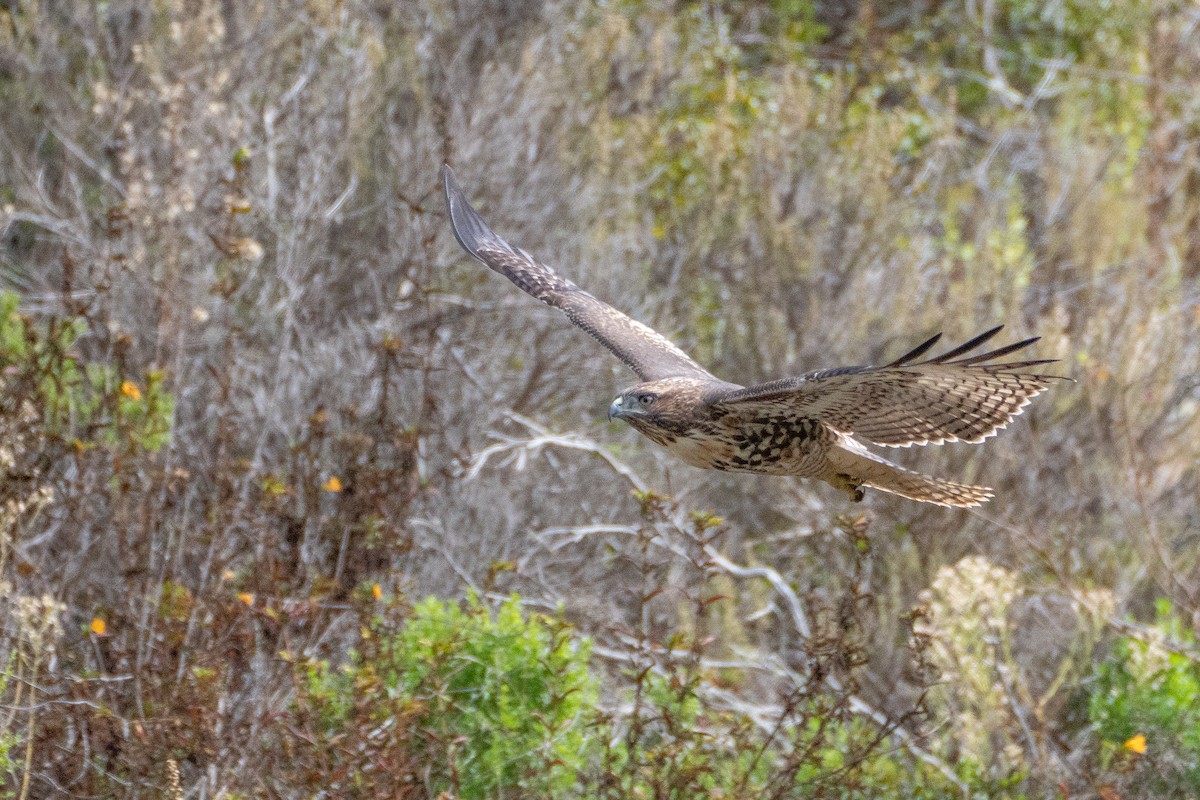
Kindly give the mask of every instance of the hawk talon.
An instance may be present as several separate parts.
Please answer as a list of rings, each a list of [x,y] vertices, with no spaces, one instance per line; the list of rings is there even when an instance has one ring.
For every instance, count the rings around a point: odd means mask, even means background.
[[[836,487],[845,491],[853,502],[862,502],[865,496],[865,492],[861,483],[857,482],[849,475],[842,473],[838,473],[829,482]]]

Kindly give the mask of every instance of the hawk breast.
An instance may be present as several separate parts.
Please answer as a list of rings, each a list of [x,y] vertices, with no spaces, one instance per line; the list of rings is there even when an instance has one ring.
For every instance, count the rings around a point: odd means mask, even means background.
[[[819,421],[811,418],[783,416],[745,420],[734,414],[728,414],[711,423],[697,426],[684,434],[654,439],[668,448],[671,453],[692,466],[728,471],[774,474],[794,474],[805,469],[812,459],[819,456],[831,435]]]

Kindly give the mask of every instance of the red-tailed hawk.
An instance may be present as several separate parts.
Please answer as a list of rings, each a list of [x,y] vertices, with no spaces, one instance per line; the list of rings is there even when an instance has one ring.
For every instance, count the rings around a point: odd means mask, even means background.
[[[643,380],[620,394],[609,406],[609,418],[619,418],[694,467],[821,479],[861,500],[864,485],[919,501],[954,507],[978,506],[994,495],[991,489],[934,478],[905,469],[873,453],[854,437],[888,448],[962,441],[975,444],[997,433],[1056,377],[1033,371],[1047,359],[996,363],[997,359],[1030,346],[1037,337],[971,356],[1002,329],[998,326],[937,357],[919,360],[941,338],[939,333],[896,360],[883,366],[842,367],[745,388],[716,378],[660,334],[611,307],[496,235],[468,202],[447,165],[442,173],[450,218],[457,241],[471,255],[537,299],[562,311],[570,321],[598,340]]]

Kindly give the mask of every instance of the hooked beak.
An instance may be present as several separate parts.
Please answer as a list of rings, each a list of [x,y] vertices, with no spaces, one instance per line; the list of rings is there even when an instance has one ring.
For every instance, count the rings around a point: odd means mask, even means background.
[[[622,397],[617,397],[611,404],[608,411],[608,420],[610,421],[616,418],[622,417],[624,409]]]

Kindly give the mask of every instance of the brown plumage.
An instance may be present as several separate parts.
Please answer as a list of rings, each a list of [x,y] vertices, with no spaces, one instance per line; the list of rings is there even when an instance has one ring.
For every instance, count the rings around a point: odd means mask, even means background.
[[[539,300],[562,311],[628,366],[644,381],[622,392],[609,407],[609,418],[618,417],[692,466],[730,471],[823,479],[861,501],[865,485],[915,500],[949,506],[976,506],[992,497],[992,490],[929,477],[900,467],[871,452],[853,437],[888,447],[964,442],[978,443],[998,432],[1056,377],[1034,371],[1047,360],[995,361],[1037,342],[1037,337],[971,356],[1002,329],[998,326],[937,357],[920,360],[940,339],[940,333],[890,364],[823,370],[747,388],[718,380],[667,339],[586,292],[492,232],[466,199],[447,165],[442,176],[455,237],[467,252]]]

